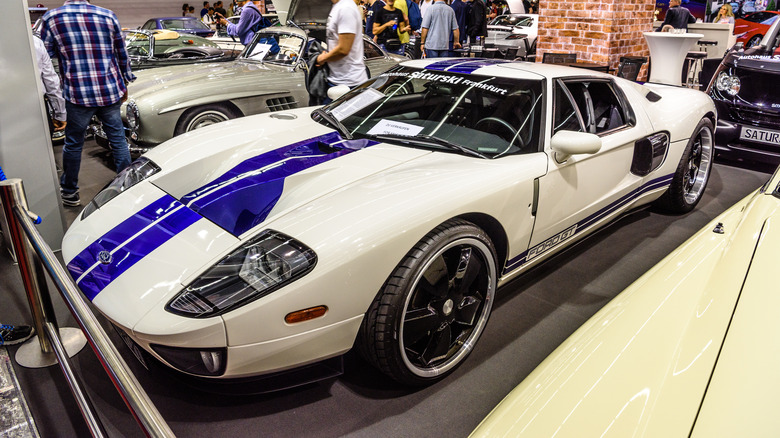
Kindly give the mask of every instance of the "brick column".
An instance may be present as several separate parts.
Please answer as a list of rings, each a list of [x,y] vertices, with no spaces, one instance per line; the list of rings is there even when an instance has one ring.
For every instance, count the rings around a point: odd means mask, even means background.
[[[537,42],[537,62],[541,61],[544,52],[577,52],[577,59],[601,63],[609,63],[611,68],[616,69],[621,56],[645,56],[649,58],[649,50],[642,33],[652,30],[655,6],[655,0],[539,0],[539,34]],[[645,76],[647,64],[644,65],[640,80]]]

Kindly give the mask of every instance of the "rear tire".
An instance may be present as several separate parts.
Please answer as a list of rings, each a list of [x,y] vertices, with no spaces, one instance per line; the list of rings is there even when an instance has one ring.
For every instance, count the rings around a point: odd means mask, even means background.
[[[177,123],[175,128],[174,135],[178,135],[220,122],[236,118],[241,115],[226,104],[210,104],[188,109],[184,113]]]
[[[389,277],[367,312],[361,327],[357,344],[359,351],[367,361],[398,382],[413,386],[429,385],[452,373],[468,356],[482,333],[490,314],[494,298],[498,273],[494,246],[487,235],[480,228],[464,220],[450,220],[431,231],[411,249]]]
[[[692,210],[700,200],[708,183],[714,157],[714,130],[712,122],[705,117],[698,124],[684,151],[668,190],[656,202],[657,206],[667,211],[675,213],[686,213]]]

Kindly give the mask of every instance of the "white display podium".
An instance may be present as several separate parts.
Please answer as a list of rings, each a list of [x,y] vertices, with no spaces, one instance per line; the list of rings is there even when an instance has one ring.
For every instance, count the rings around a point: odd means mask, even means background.
[[[660,83],[679,86],[681,85],[682,68],[687,54],[695,46],[697,41],[703,37],[703,34],[693,33],[688,33],[676,34],[668,32],[645,32],[644,35],[649,47],[651,62],[651,70],[648,82]]]

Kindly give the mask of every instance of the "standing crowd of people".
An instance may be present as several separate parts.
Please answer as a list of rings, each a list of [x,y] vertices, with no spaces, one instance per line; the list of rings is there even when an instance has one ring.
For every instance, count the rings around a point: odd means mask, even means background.
[[[365,34],[390,53],[403,54],[413,35],[419,39],[422,56],[429,57],[454,56],[453,50],[459,49],[468,43],[478,45],[481,39],[487,36],[487,22],[496,16],[509,12],[506,3],[497,1],[483,0],[355,0],[361,7]],[[525,12],[533,12],[536,3],[524,0]]]

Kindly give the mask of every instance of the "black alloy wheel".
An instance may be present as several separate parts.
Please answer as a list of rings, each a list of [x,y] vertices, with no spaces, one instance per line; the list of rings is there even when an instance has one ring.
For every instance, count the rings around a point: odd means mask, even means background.
[[[495,250],[488,236],[472,223],[462,220],[452,220],[444,223],[425,236],[407,255],[390,276],[367,313],[361,328],[359,346],[364,357],[383,372],[401,383],[414,386],[430,384],[446,376],[465,360],[483,331],[489,317],[496,289],[497,274]]]

